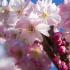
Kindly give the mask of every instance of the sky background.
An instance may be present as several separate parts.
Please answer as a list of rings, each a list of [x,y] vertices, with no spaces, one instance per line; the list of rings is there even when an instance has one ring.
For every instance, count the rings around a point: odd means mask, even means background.
[[[53,0],[54,3],[56,3],[56,5],[61,4],[65,1],[63,0]],[[32,0],[32,2],[36,3],[37,0]]]
[[[64,2],[64,0],[53,0],[53,4],[54,3],[57,5],[65,3]],[[50,70],[57,70],[57,69],[52,63],[52,66]],[[38,1],[36,0],[32,0],[33,3],[36,3]]]

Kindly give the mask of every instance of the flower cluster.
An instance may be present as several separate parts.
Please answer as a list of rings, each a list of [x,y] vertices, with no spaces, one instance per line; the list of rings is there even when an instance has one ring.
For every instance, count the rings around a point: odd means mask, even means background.
[[[32,1],[30,0],[8,0],[4,1],[1,0],[0,3],[0,44],[3,51],[0,51],[0,69],[3,70],[50,70],[51,64],[52,61],[58,69],[61,70],[70,70],[70,48],[69,43],[70,45],[70,38],[69,40],[70,34],[70,30],[69,32],[70,26],[69,22],[70,16],[70,12],[69,5],[70,1],[67,1],[65,0],[65,4],[58,6],[55,5],[55,3],[52,3],[52,0],[38,0],[36,4],[32,3]],[[61,27],[64,31],[65,32],[60,32]],[[5,65],[4,63],[5,61]]]
[[[70,7],[69,3],[70,5],[70,0],[65,0],[65,4],[63,4],[59,6],[60,8],[61,21],[59,25],[58,24],[58,28],[62,28],[64,31],[64,35],[67,41],[70,42],[70,38],[69,40],[70,34]]]
[[[50,37],[47,38],[46,36],[44,36],[44,41],[48,42],[48,44],[45,43],[45,42],[42,43],[44,44],[44,49],[45,49],[45,51],[48,51],[47,53],[49,54],[49,57],[51,58],[52,61],[54,62],[54,64],[56,65],[59,70],[70,70],[70,47],[69,44],[63,36],[61,32],[54,32],[50,35]],[[48,48],[50,48],[48,49]],[[51,30],[51,29],[50,29]],[[50,31],[49,31],[50,32]],[[49,50],[49,51],[48,50]],[[52,54],[53,53],[53,54]]]

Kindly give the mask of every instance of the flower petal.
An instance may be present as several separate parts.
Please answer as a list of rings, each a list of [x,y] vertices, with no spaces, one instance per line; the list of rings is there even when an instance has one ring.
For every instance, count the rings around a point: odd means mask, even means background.
[[[49,26],[50,25],[44,24],[39,24],[36,26],[36,30],[45,35],[45,36],[49,36],[48,30],[50,29]]]

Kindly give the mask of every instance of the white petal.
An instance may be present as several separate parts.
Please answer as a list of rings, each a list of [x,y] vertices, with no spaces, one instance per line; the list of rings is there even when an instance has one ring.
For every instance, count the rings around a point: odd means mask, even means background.
[[[32,33],[28,32],[28,31],[26,31],[21,33],[20,38],[22,40],[27,44],[32,45],[36,39],[37,40],[41,42],[43,41],[42,35],[39,32],[36,31]],[[25,40],[25,41],[24,41]]]
[[[52,13],[56,12],[54,13],[58,12],[57,9],[56,5],[54,3],[49,5],[48,6],[48,11],[47,9],[48,13]]]
[[[34,12],[32,12],[29,17],[31,19],[37,19],[38,17],[38,15],[33,13]]]
[[[47,3],[52,3],[52,0],[45,0],[46,3],[49,4]]]
[[[36,30],[45,35],[45,36],[49,36],[48,30],[50,29],[49,26],[50,25],[44,24],[39,24],[36,26]]]
[[[59,31],[55,26],[54,31],[55,32],[59,32]]]
[[[51,14],[50,17],[54,22],[56,22],[57,25],[61,20],[61,17],[59,15],[55,14]]]

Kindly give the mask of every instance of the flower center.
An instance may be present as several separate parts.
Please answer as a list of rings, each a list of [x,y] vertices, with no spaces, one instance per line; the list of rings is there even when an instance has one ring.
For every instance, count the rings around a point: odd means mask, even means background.
[[[18,15],[22,15],[23,11],[24,10],[18,9],[20,10],[17,10]]]
[[[43,18],[46,19],[50,16],[49,15],[47,12],[43,12],[42,15]]]
[[[38,53],[42,53],[41,52],[40,48],[35,48],[34,51]]]
[[[36,47],[38,48],[33,48],[31,49],[32,53],[32,57],[34,58],[38,58],[40,56],[41,52],[40,48]]]
[[[16,55],[19,59],[23,57],[23,52],[20,50],[19,49],[16,53]]]
[[[36,32],[35,31],[35,27],[33,25],[29,25],[28,30],[30,33]]]

